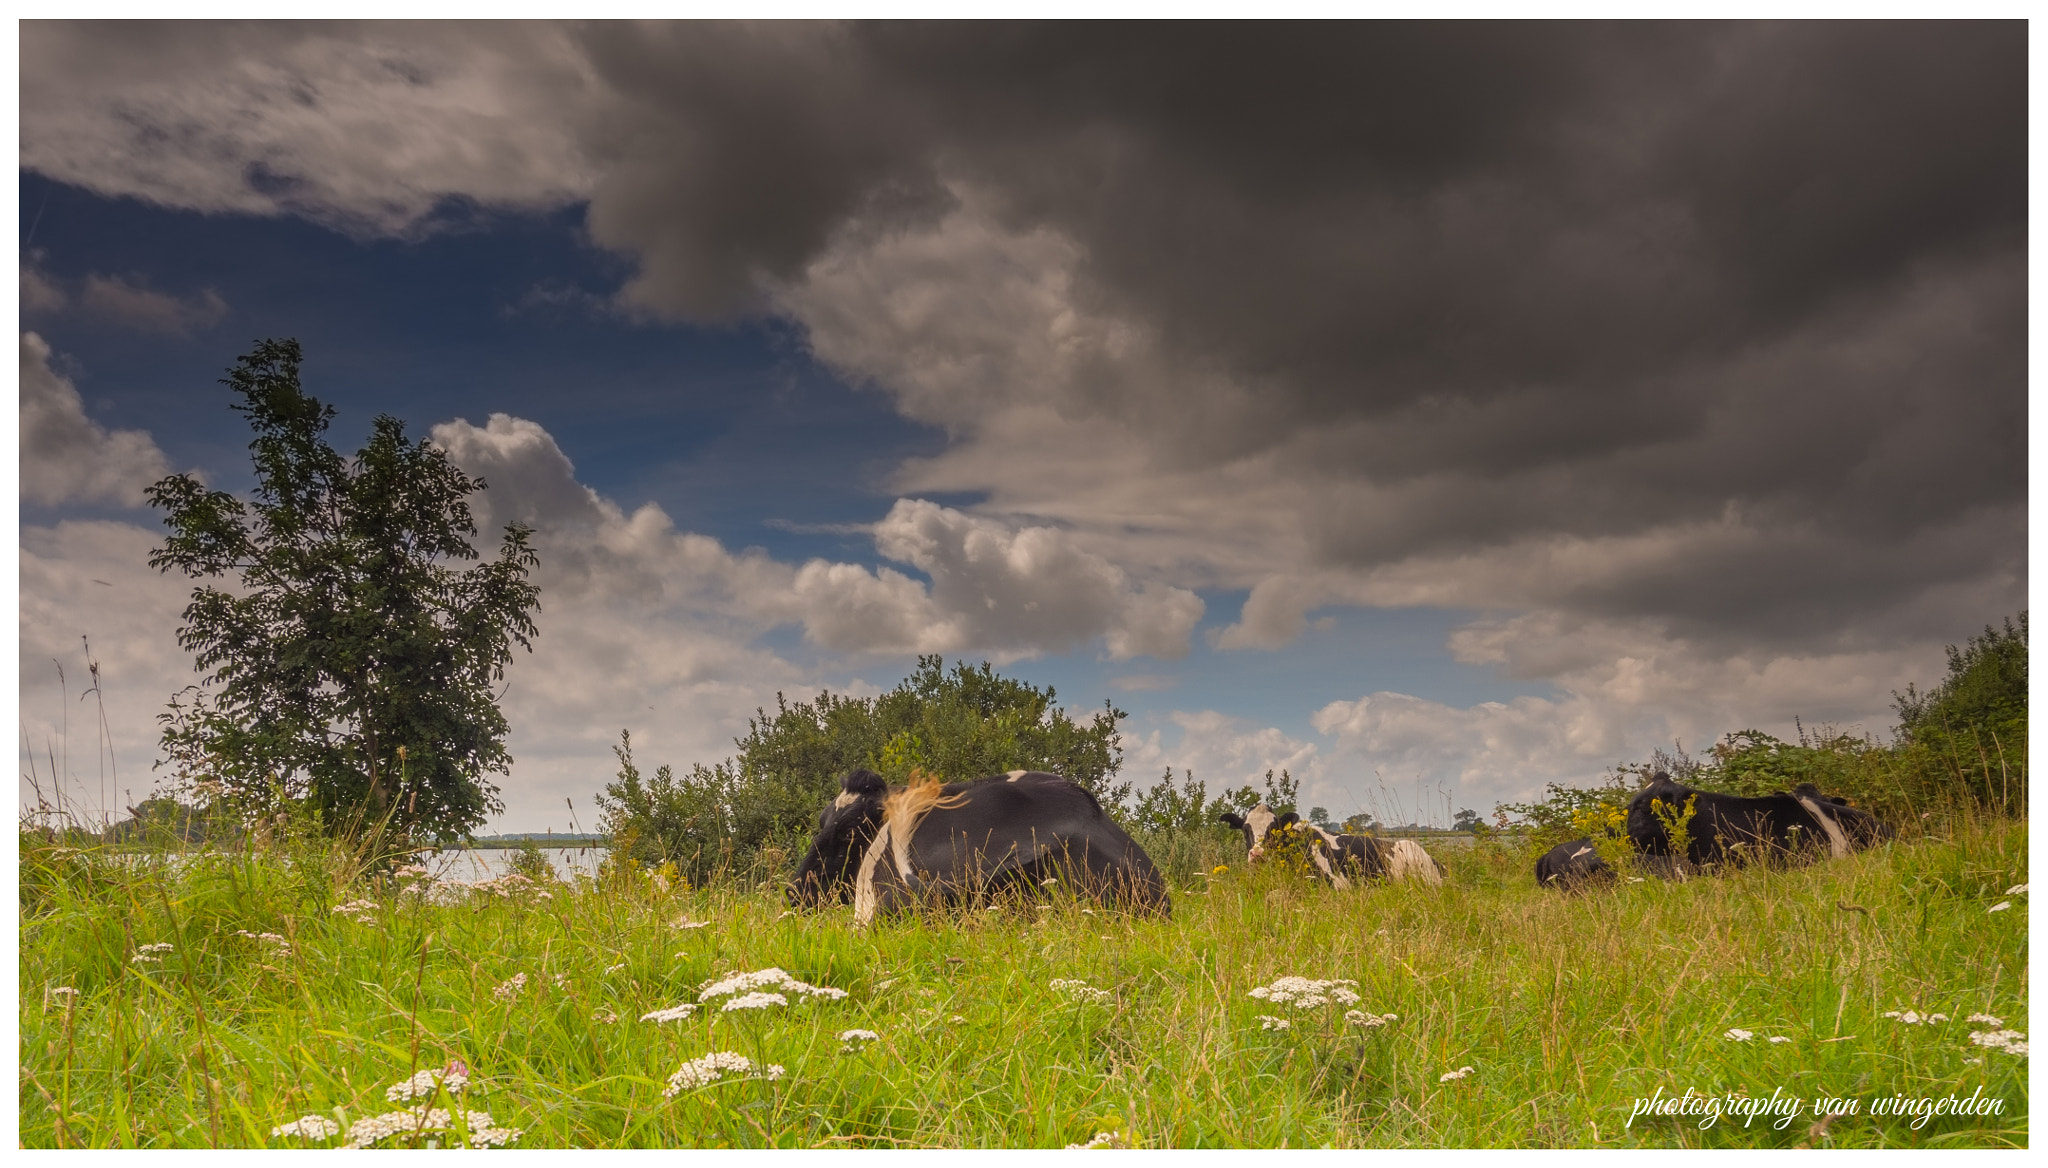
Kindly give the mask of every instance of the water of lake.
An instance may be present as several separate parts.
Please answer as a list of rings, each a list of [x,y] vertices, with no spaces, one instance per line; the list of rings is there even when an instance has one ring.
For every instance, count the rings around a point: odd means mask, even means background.
[[[511,862],[519,853],[517,849],[480,849],[450,849],[424,855],[421,860],[440,881],[451,883],[478,883],[502,876],[512,871]],[[577,875],[594,876],[606,853],[605,849],[593,846],[541,848],[542,853],[547,856],[558,879],[568,880]]]

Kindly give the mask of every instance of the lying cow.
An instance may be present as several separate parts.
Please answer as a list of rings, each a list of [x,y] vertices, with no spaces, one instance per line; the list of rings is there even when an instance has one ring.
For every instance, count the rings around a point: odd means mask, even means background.
[[[1694,867],[1734,859],[1780,859],[1823,852],[1834,859],[1892,837],[1891,830],[1874,816],[1848,805],[1848,801],[1824,796],[1811,784],[1801,784],[1790,792],[1751,798],[1697,790],[1678,783],[1658,771],[1627,805],[1626,830],[1635,848],[1654,863],[1682,860]],[[1693,809],[1684,826],[1689,842],[1684,855],[1676,857],[1664,819],[1680,816],[1690,800]],[[1654,805],[1662,804],[1663,819]]]
[[[1555,846],[1537,861],[1535,875],[1540,885],[1570,890],[1596,882],[1612,881],[1616,876],[1615,870],[1602,859],[1589,836]]]
[[[1055,879],[1081,894],[1141,912],[1171,912],[1163,880],[1140,845],[1106,815],[1092,793],[1062,777],[1044,772],[1017,771],[964,783],[919,782],[894,788],[873,771],[857,770],[842,778],[840,795],[823,810],[814,842],[799,864],[789,896],[792,906],[813,908],[830,896],[853,901],[857,925],[919,901],[960,902],[1011,886],[1034,892]]]
[[[1340,890],[1352,886],[1348,876],[1364,879],[1415,879],[1431,885],[1442,884],[1443,870],[1414,840],[1384,840],[1374,837],[1335,834],[1303,821],[1292,811],[1277,815],[1263,801],[1242,817],[1228,811],[1219,815],[1221,821],[1244,832],[1248,848],[1248,862],[1256,862],[1264,856],[1270,836],[1279,829],[1307,833],[1310,859],[1325,878]]]

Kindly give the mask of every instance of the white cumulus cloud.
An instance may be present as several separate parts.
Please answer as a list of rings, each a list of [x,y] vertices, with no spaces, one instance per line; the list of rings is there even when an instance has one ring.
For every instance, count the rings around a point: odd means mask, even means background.
[[[108,430],[86,416],[81,396],[72,382],[51,368],[51,349],[35,332],[23,332],[20,344],[20,481],[23,501],[52,506],[70,503],[95,503],[142,507],[145,488],[169,472],[167,459],[146,431]]]

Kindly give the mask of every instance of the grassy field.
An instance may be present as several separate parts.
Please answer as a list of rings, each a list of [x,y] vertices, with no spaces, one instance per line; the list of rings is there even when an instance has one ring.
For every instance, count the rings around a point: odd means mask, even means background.
[[[126,857],[22,842],[20,937],[20,1143],[30,1147],[337,1146],[366,1118],[436,1105],[448,1130],[381,1142],[506,1142],[509,1146],[1056,1147],[1095,1140],[1145,1147],[1486,1146],[2025,1146],[2028,1123],[2026,1056],[1973,1044],[1972,1031],[2026,1030],[2028,898],[2025,824],[1962,817],[1930,821],[1925,835],[1836,862],[1667,883],[1653,879],[1571,897],[1536,888],[1523,855],[1487,845],[1438,852],[1452,870],[1445,888],[1378,887],[1342,893],[1266,870],[1177,879],[1170,920],[1134,920],[1076,903],[1012,904],[853,929],[849,909],[788,916],[776,887],[743,879],[689,891],[638,875],[542,887],[505,880],[476,893],[351,882],[347,862],[313,850]],[[845,997],[782,992],[788,1004],[723,1011],[738,989],[673,1022],[641,1021],[646,1013],[695,1002],[712,978],[772,968]],[[1637,1115],[1639,1101],[1687,1095],[1781,1101],[1776,1115]],[[1972,1098],[2002,1103],[1987,1115],[1871,1115],[1872,1100]],[[757,1068],[665,1094],[679,1068],[713,1052],[734,1052]],[[1285,976],[1348,980],[1305,1009],[1250,996]],[[466,1089],[394,1103],[392,1086],[459,1060]],[[303,1115],[334,1120],[333,1138],[272,1134]],[[1947,1014],[1926,1025],[1888,1015]]]

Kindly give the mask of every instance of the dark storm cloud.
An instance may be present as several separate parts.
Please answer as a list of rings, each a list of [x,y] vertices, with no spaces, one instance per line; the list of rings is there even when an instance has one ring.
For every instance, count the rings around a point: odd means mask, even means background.
[[[591,238],[640,262],[621,299],[637,312],[710,321],[786,307],[823,257],[937,229],[963,206],[1020,237],[1039,230],[1071,245],[1071,282],[1047,281],[1078,313],[1144,330],[1159,361],[1144,377],[1109,358],[1073,361],[1057,379],[1021,375],[937,420],[961,436],[1004,395],[1031,397],[1069,425],[1132,434],[1131,476],[1265,460],[1297,487],[1292,514],[1312,562],[1275,569],[1355,571],[1500,553],[1541,538],[1635,544],[1538,594],[1509,588],[1465,603],[1552,603],[1580,613],[1658,617],[1782,638],[1805,626],[1822,636],[1961,580],[1996,581],[2016,603],[2024,576],[2026,31],[2014,23],[1460,24],[1008,24],[495,26],[464,65],[465,25],[424,28],[404,38],[453,55],[390,48],[390,29],[365,28],[331,63],[289,38],[316,97],[370,125],[403,122],[409,170],[346,125],[328,153],[351,164],[326,171],[281,130],[256,154],[295,176],[302,205],[424,208],[445,193],[524,205],[588,197]],[[24,25],[24,159],[87,185],[104,156],[53,147],[41,112],[64,87],[37,71],[46,26]],[[245,75],[229,120],[195,97],[180,131],[231,158],[242,126],[304,86],[268,66]],[[988,314],[950,337],[937,308],[906,361],[975,369],[1004,344]],[[129,185],[161,198],[186,172],[158,144],[151,172]],[[973,275],[930,279],[940,309],[999,284]],[[88,28],[57,36],[86,69],[80,45],[129,31]],[[244,180],[214,205],[241,210],[262,202]],[[871,368],[853,367],[914,410],[910,390]],[[502,88],[528,73],[548,80],[508,100]],[[435,150],[440,117],[466,148]]]
[[[940,180],[974,184],[1009,228],[1051,227],[1080,245],[1080,303],[1151,327],[1181,369],[1219,372],[1244,392],[1208,401],[1180,384],[1120,385],[1113,370],[1047,392],[1069,416],[1110,415],[1156,431],[1161,460],[1191,466],[1286,448],[1297,472],[1375,489],[1307,517],[1325,563],[1364,566],[1535,535],[1620,536],[1662,524],[1711,522],[1733,505],[1781,551],[1817,531],[1858,551],[1779,578],[1787,612],[1883,604],[1943,576],[2023,563],[2026,62],[2021,24],[866,26],[841,29],[605,29],[591,35],[599,70],[639,110],[642,136],[597,191],[592,220],[600,239],[645,257],[638,301],[688,315],[720,314],[747,302],[761,278],[791,280],[843,227],[927,223],[948,206]],[[1685,561],[1686,586],[1652,591],[1606,580],[1574,591],[1592,608],[1668,608],[1721,622],[1759,563]],[[1958,523],[1993,540],[1937,565],[1899,565],[1896,546]]]

